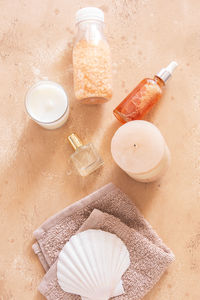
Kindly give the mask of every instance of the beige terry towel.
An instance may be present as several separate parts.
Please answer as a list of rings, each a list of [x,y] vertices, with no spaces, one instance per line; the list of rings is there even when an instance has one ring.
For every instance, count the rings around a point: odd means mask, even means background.
[[[46,270],[51,266],[40,285],[39,289],[44,296],[49,300],[81,299],[75,295],[71,295],[63,292],[58,285],[56,277],[56,261],[58,254],[68,239],[80,229],[82,231],[91,228],[105,230],[116,234],[124,241],[127,246],[131,256],[131,265],[129,269],[125,274],[123,279],[126,295],[116,297],[116,299],[122,300],[133,300],[140,299],[151,289],[174,258],[172,253],[163,243],[151,227],[140,214],[133,203],[129,200],[127,196],[112,184],[110,184],[67,208],[60,213],[46,221],[34,234],[38,241],[33,247]],[[108,212],[104,213],[98,210]]]

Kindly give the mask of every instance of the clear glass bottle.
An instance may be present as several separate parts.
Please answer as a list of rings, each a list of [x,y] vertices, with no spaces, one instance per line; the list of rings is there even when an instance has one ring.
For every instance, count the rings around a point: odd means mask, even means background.
[[[84,103],[93,104],[104,103],[111,99],[112,95],[112,83],[111,60],[110,48],[106,40],[104,33],[104,15],[103,11],[95,7],[87,7],[79,10],[76,14],[76,19],[77,33],[73,50],[73,60],[74,82],[74,89],[76,98]]]
[[[90,143],[84,146],[80,139],[76,134],[71,134],[68,138],[69,141],[75,151],[71,156],[71,158],[76,168],[80,174],[82,176],[86,176],[90,174],[103,165],[103,161],[92,144]]]
[[[143,118],[152,108],[159,100],[162,96],[164,87],[167,80],[171,77],[172,73],[177,66],[177,63],[173,61],[165,68],[161,69],[161,71],[155,75],[153,79],[147,78],[141,81],[137,87],[115,108],[113,112],[115,116],[121,123],[125,123],[130,121],[143,119]]]

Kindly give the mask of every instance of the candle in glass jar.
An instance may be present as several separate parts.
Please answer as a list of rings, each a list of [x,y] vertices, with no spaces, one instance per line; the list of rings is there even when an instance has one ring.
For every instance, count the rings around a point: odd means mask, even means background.
[[[69,112],[69,108],[68,99],[67,95],[63,88],[58,84],[54,82],[50,81],[40,81],[31,87],[28,91],[25,102],[26,109],[30,117],[37,123],[43,127],[47,129],[55,129],[61,127],[67,120]]]
[[[112,139],[111,146],[111,152],[114,159],[118,166],[126,172],[130,176],[134,179],[141,182],[151,182],[156,180],[160,178],[168,168],[170,161],[170,153],[166,143],[162,135],[157,127],[151,123],[145,121],[140,120],[136,121],[132,121],[125,124],[118,129]]]

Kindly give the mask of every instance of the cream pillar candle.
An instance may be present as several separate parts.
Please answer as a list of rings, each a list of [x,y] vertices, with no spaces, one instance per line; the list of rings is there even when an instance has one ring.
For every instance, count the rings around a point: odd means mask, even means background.
[[[115,161],[119,166],[122,169],[130,176],[134,179],[138,181],[145,182],[151,182],[159,179],[169,166],[170,158],[170,153],[165,141],[162,135],[157,127],[151,123],[145,121],[139,120],[137,121],[132,121],[125,124],[118,129],[112,139],[111,146],[111,152],[113,157]]]
[[[55,129],[61,127],[66,121],[68,117],[69,111],[68,97],[63,88],[58,84],[54,82],[50,81],[40,81],[31,87],[28,91],[25,102],[26,109],[30,117],[37,123],[43,127],[47,129]]]

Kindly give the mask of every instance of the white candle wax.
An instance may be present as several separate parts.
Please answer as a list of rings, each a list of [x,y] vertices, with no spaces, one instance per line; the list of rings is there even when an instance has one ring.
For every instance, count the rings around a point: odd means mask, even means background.
[[[48,81],[41,81],[31,87],[28,92],[26,96],[25,106],[28,113],[31,118],[37,123],[43,127],[49,129],[55,129],[61,127],[66,121],[68,117],[69,111],[68,97],[63,88],[58,84],[54,82]]]
[[[132,121],[125,124],[118,129],[113,137],[111,144],[111,152],[114,159],[117,164],[130,176],[134,179],[138,181],[145,182],[150,182],[159,179],[169,166],[170,160],[170,153],[165,141],[163,137],[158,128],[154,125],[146,121],[138,120],[140,121]]]

